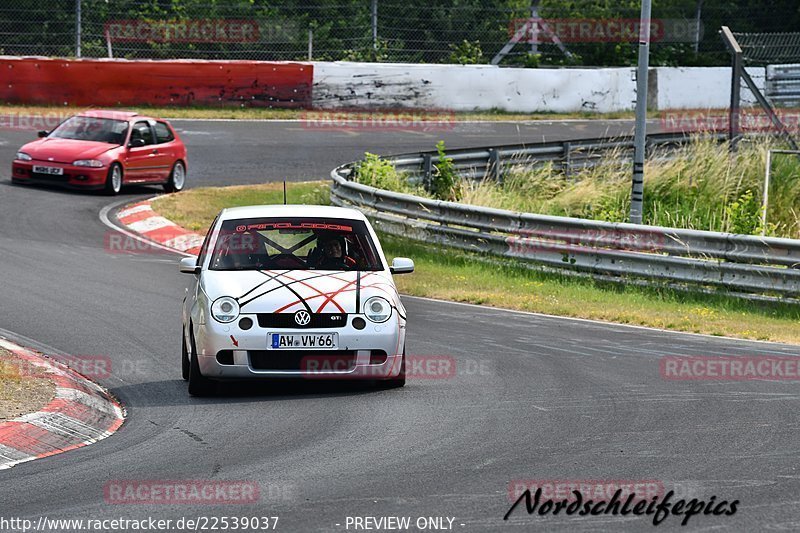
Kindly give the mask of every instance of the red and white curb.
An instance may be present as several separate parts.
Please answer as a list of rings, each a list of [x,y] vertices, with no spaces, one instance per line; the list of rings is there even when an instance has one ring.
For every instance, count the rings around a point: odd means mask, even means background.
[[[56,386],[54,398],[42,410],[0,423],[0,470],[10,468],[21,463],[57,454],[88,445],[108,437],[118,430],[124,420],[124,410],[116,400],[103,388],[64,365],[0,337],[0,346],[12,353],[44,377],[51,380]]]
[[[130,230],[148,239],[171,249],[192,255],[198,255],[203,242],[204,236],[190,231],[155,213],[150,205],[154,198],[129,205],[117,212],[116,217],[119,222]]]

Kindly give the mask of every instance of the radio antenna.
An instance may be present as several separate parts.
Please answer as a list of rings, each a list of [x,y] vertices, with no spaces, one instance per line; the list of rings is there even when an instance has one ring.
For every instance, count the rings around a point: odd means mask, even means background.
[[[287,194],[286,185],[286,181],[284,178],[283,183],[283,189],[284,205],[287,205]]]

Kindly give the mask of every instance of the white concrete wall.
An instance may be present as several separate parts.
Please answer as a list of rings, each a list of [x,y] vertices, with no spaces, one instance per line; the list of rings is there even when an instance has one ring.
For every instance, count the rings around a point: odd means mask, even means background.
[[[415,64],[381,64],[337,62],[331,63],[320,62],[314,64],[314,82],[313,97],[314,105],[322,108],[383,107],[435,108],[462,111],[498,109],[509,111],[530,112],[552,111],[556,112],[587,111],[608,112],[632,108],[635,97],[635,87],[631,80],[631,68],[575,69],[521,69],[501,68],[485,65],[474,66]]]
[[[730,104],[731,81],[732,73],[730,67],[655,67],[657,79],[657,106],[659,110],[674,109],[727,109]],[[762,92],[765,86],[765,68],[747,68],[747,71]],[[742,82],[743,87],[741,93],[742,105],[755,104],[755,98]]]
[[[575,112],[582,111],[613,112],[633,109],[635,100],[634,68],[529,69],[496,67],[485,65],[452,65],[328,62],[315,62],[313,100],[316,108],[417,108],[465,111],[498,109],[511,112]],[[725,109],[729,105],[731,72],[729,67],[660,67],[653,69],[657,77],[651,85],[656,90],[651,99],[659,109]],[[761,88],[764,84],[764,69],[747,69]],[[745,103],[753,98],[745,88],[741,93]]]

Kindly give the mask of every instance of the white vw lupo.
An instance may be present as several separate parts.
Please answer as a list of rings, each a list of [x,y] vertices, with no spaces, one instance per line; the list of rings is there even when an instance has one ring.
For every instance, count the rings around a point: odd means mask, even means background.
[[[405,357],[406,311],[393,284],[392,273],[413,273],[414,265],[410,259],[396,257],[389,267],[375,233],[365,216],[356,210],[333,207],[286,205],[225,208],[212,224],[198,256],[181,259],[180,272],[194,274],[184,300],[182,314],[183,330],[182,373],[192,395],[211,394],[216,380],[272,378],[344,379],[357,378],[373,379],[390,388],[405,385]]]

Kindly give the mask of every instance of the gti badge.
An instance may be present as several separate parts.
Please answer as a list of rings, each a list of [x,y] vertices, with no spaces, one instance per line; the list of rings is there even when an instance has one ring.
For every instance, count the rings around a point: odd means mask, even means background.
[[[309,324],[311,318],[309,313],[305,310],[300,310],[295,313],[294,318],[295,322],[300,326],[304,326]]]

